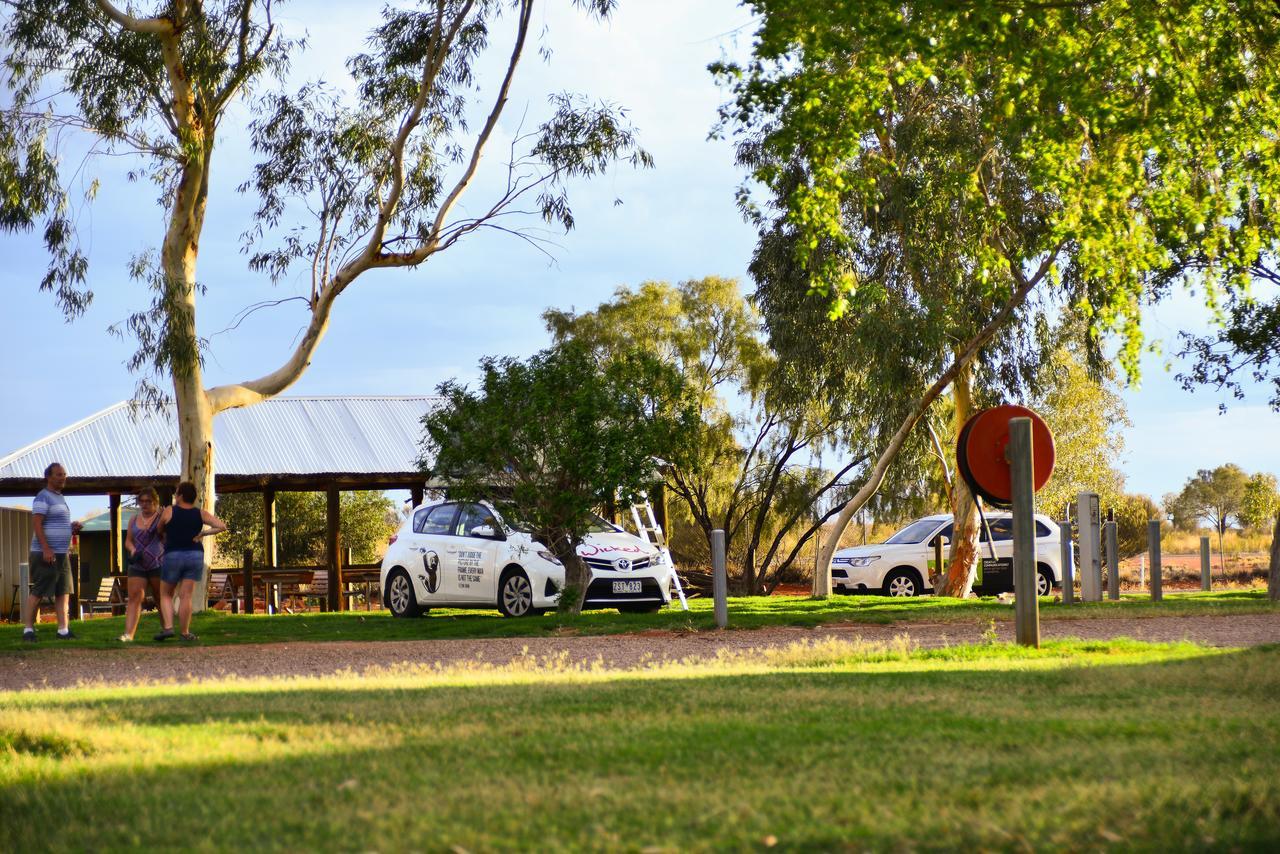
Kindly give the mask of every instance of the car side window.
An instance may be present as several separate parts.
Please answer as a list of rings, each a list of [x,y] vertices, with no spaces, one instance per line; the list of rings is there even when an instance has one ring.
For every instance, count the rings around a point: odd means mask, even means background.
[[[1040,538],[1049,537],[1051,533],[1048,527],[1038,520],[1035,521],[1035,537]]]
[[[935,537],[939,536],[947,538],[949,541],[953,538],[954,522],[951,522],[942,528],[935,536]]]
[[[989,525],[993,541],[998,542],[1012,540],[1012,518],[1006,517],[997,519],[989,520]]]
[[[472,536],[470,532],[477,527],[487,525],[497,531],[497,524],[491,512],[483,506],[472,504],[464,507],[460,513],[453,532],[458,536]]]
[[[430,535],[439,535],[452,533],[453,521],[457,508],[456,504],[442,504],[430,509],[423,525],[422,529],[419,533]]]
[[[423,529],[427,518],[430,512],[431,508],[424,508],[414,513],[413,530],[416,533],[423,533]]]

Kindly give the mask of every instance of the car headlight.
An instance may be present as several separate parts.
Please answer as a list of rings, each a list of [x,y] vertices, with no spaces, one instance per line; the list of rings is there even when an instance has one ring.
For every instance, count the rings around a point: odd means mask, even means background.
[[[561,561],[550,551],[542,550],[537,551],[537,555],[544,560],[556,565],[561,565]]]
[[[854,557],[834,558],[832,563],[836,565],[842,565],[854,568],[864,568],[879,560],[881,556],[867,556],[863,557]]]
[[[659,552],[654,553],[650,559],[650,566],[663,566],[666,562],[663,552],[659,551]]]

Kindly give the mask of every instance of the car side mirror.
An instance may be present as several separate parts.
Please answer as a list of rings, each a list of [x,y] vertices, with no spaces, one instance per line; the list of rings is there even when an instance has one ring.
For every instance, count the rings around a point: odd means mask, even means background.
[[[477,537],[493,539],[506,539],[499,535],[493,526],[487,524],[477,526],[470,529],[469,535],[473,537]]]

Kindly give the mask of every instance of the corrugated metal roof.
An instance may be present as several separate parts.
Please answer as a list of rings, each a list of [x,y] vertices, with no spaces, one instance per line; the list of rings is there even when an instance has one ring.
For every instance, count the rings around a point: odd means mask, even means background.
[[[359,473],[405,473],[415,471],[422,431],[420,419],[442,399],[434,396],[346,396],[342,397],[275,397],[249,407],[224,411],[214,417],[215,469],[220,475],[261,475]],[[178,476],[180,459],[176,423],[171,406],[167,413],[135,412],[129,401],[119,403],[0,459],[0,478],[42,478],[45,467],[54,459],[64,464],[73,478]]]

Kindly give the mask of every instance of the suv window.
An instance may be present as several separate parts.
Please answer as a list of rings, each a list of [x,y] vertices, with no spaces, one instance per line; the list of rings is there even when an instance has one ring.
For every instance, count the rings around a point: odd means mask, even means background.
[[[452,524],[457,508],[456,504],[443,504],[417,512],[415,516],[414,527],[415,533],[431,535],[448,534],[452,532]]]
[[[454,527],[454,534],[458,536],[471,536],[470,531],[479,526],[487,525],[493,528],[496,532],[498,528],[497,522],[491,511],[480,505],[471,504],[465,506],[459,514],[457,522]]]
[[[1010,516],[988,520],[992,540],[996,542],[1007,541],[1012,539],[1012,520]],[[981,541],[986,542],[984,533]]]
[[[1048,527],[1038,520],[1035,521],[1035,534],[1037,538],[1043,538],[1051,536],[1051,532]]]

